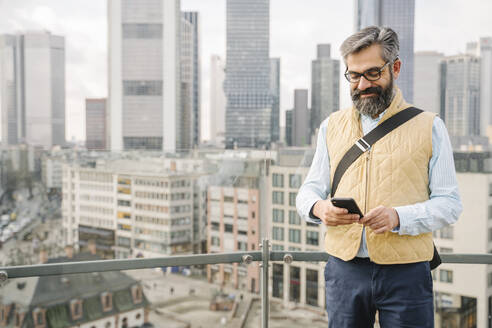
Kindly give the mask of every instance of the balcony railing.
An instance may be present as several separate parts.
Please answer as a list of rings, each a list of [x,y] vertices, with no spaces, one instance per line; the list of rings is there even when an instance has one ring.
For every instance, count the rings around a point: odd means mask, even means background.
[[[8,279],[30,277],[111,271],[143,269],[163,267],[214,264],[237,263],[249,264],[253,262],[260,262],[261,272],[261,288],[262,328],[267,328],[269,315],[268,274],[269,261],[282,261],[288,264],[297,261],[319,262],[328,260],[329,255],[324,252],[270,251],[269,239],[263,239],[261,246],[261,251],[237,252],[231,253],[190,255],[174,256],[170,257],[90,261],[18,266],[0,268],[0,283],[7,281]],[[441,254],[443,263],[466,264],[492,264],[492,254]]]

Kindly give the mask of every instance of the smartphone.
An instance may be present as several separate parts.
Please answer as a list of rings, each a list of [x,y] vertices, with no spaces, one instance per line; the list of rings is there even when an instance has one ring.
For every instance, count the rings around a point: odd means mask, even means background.
[[[363,215],[354,199],[352,198],[348,198],[336,197],[331,199],[332,204],[336,207],[343,208],[347,209],[350,214],[358,214],[362,219]]]

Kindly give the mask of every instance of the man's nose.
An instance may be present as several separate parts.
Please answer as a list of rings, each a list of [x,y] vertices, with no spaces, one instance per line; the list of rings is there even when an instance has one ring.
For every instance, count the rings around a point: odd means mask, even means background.
[[[364,76],[361,76],[357,86],[359,90],[364,90],[370,87],[371,86],[371,82],[367,80]]]

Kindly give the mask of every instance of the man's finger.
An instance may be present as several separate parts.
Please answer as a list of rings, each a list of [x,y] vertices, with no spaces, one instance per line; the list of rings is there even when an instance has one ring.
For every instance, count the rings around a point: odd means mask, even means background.
[[[348,210],[347,209],[334,206],[333,207],[333,213],[336,214],[347,214],[348,212]]]

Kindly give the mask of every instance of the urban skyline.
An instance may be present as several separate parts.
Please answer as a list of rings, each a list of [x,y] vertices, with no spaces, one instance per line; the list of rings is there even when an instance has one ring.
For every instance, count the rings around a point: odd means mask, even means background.
[[[106,45],[106,9],[104,4],[89,1],[76,15],[64,2],[53,0],[43,7],[27,0],[21,3],[2,3],[3,13],[9,12],[9,16],[0,21],[0,30],[6,33],[18,30],[47,29],[54,34],[65,35],[67,42],[67,141],[75,135],[79,141],[84,139],[84,126],[79,123],[84,121],[85,98],[98,98],[107,96],[105,87]],[[314,11],[294,1],[280,4],[277,0],[271,0],[271,56],[282,58],[281,119],[281,126],[285,126],[284,118],[286,109],[292,108],[292,93],[295,88],[305,88],[309,86],[310,60],[315,58],[315,44],[327,42],[332,44],[332,57],[339,59],[338,47],[343,39],[353,31],[352,20],[347,20],[343,17],[353,17],[353,3],[338,4],[335,12],[323,11],[333,5],[328,2],[315,4],[318,10]],[[415,51],[432,50],[449,55],[464,53],[466,43],[476,41],[490,33],[492,26],[485,14],[492,5],[477,1],[464,4],[458,1],[427,3],[417,0],[415,12]],[[216,53],[222,56],[225,54],[225,1],[200,2],[195,0],[182,0],[182,10],[196,10],[202,14],[202,25],[203,45],[202,58],[203,68],[202,111],[204,118],[202,125],[204,137],[208,137],[208,93],[209,59],[211,54]],[[458,12],[469,28],[463,30],[449,23],[449,18]],[[341,80],[340,104],[343,107],[350,103],[347,85]],[[288,22],[294,17],[304,27],[296,29]],[[33,10],[33,15],[25,16],[26,9]],[[319,31],[331,31],[327,36],[320,35]],[[291,40],[298,40],[302,44],[294,45]],[[432,15],[439,8],[440,15]],[[428,33],[429,28],[437,33]],[[87,17],[91,17],[90,25]],[[91,48],[86,46],[89,41]]]

